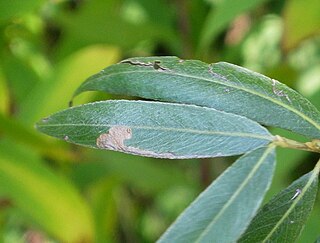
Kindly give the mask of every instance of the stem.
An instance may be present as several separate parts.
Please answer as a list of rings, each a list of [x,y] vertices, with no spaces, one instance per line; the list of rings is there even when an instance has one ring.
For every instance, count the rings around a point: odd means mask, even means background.
[[[297,142],[297,141],[282,137],[278,135],[276,135],[274,141],[272,142],[276,145],[281,147],[295,149],[309,151],[313,152],[320,153],[320,140],[316,139],[313,140],[309,142],[303,143]]]
[[[211,176],[211,159],[201,159],[200,170],[200,175],[201,185],[204,189],[205,188],[210,184],[212,179]]]

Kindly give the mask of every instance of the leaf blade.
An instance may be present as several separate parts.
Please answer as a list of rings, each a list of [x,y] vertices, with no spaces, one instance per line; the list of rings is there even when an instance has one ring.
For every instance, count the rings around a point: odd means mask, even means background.
[[[231,242],[235,242],[240,236],[247,226],[257,210],[271,182],[275,164],[275,157],[274,148],[272,145],[266,148],[261,148],[248,153],[240,158],[231,166],[212,184],[180,215],[176,221],[164,234],[159,241],[160,243],[167,242],[214,242]],[[241,205],[246,204],[245,208]]]
[[[199,61],[189,60],[181,60],[175,57],[148,57],[144,58],[131,58],[114,65],[91,77],[76,90],[74,96],[86,91],[103,91],[116,94],[135,96],[156,100],[196,105],[214,108],[223,111],[240,115],[266,125],[280,127],[314,138],[320,138],[320,112],[307,100],[295,91],[273,79],[232,64],[224,63],[207,64]]]
[[[253,220],[245,233],[241,238],[239,242],[272,242],[276,240],[283,242],[295,242],[299,236],[310,213],[313,207],[316,197],[318,181],[319,167],[318,165],[314,170],[306,174],[295,181],[287,188],[282,191],[267,203],[258,213]]]
[[[52,170],[45,166],[43,161],[34,159],[23,152],[14,153],[5,151],[0,151],[0,191],[13,202],[15,207],[31,218],[33,222],[62,242],[92,242],[95,236],[94,229],[94,224],[91,212],[87,204],[73,185],[67,180],[54,174]]]
[[[226,156],[243,153],[268,144],[273,138],[267,130],[256,123],[246,118],[208,108],[188,105],[141,101],[127,101],[123,100],[113,101],[108,101],[91,103],[81,106],[71,108],[55,114],[37,124],[37,128],[42,132],[74,143],[90,147],[114,150],[138,155],[163,158],[190,158],[205,157]]]
[[[242,13],[250,10],[262,4],[266,0],[242,0],[234,2],[235,1],[226,0],[228,1],[223,1],[217,4],[217,6],[212,6],[212,10],[209,12],[208,16],[205,21],[200,38],[200,42],[199,44],[198,51],[202,54],[208,52],[210,45],[216,38],[219,33],[229,25],[231,21]]]

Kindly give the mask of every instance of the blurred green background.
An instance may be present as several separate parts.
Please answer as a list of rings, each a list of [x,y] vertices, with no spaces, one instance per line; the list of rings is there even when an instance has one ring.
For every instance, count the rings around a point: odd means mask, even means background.
[[[175,55],[181,58],[198,59],[208,62],[226,61],[243,66],[276,79],[297,90],[311,100],[316,107],[320,107],[320,1],[313,0],[152,0],[11,0],[0,2],[0,234],[1,242],[154,242],[186,206],[215,178],[232,162],[235,158],[220,158],[201,160],[186,160],[174,161],[145,158],[113,152],[88,149],[68,144],[38,133],[34,128],[34,123],[52,113],[66,108],[74,90],[89,76],[110,65],[131,56]],[[301,175],[312,169],[317,159],[316,155],[299,151],[279,149],[277,170],[267,199]],[[299,242],[313,242],[320,233],[320,207],[318,201]],[[96,100],[122,98],[106,94],[89,92],[75,99],[75,105]],[[304,141],[304,138],[279,129],[272,129],[273,133]]]

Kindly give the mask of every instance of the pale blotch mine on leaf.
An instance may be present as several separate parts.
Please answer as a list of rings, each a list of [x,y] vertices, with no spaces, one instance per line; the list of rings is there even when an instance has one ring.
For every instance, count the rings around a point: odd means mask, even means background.
[[[114,126],[109,129],[108,133],[101,134],[98,138],[96,142],[97,146],[100,148],[108,149],[113,150],[118,150],[122,151],[125,150],[126,146],[124,145],[124,141],[131,138],[132,137],[132,133],[131,128],[124,126]]]
[[[130,146],[127,146],[124,144],[125,140],[128,140],[132,138],[132,130],[130,127],[124,126],[114,126],[109,129],[108,133],[104,133],[99,136],[96,141],[96,144],[98,148],[125,152],[128,153],[138,155],[159,158],[168,158],[173,159],[176,157],[171,153],[158,153],[151,151],[141,149]]]

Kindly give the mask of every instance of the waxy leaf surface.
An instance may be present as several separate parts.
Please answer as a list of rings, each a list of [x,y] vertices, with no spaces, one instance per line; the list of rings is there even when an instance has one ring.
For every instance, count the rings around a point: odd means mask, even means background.
[[[241,154],[266,145],[273,139],[269,132],[259,124],[244,117],[215,110],[215,109],[190,105],[174,104],[157,102],[112,100],[93,103],[71,108],[57,113],[43,120],[37,124],[37,128],[42,132],[52,136],[60,138],[70,142],[86,146],[120,151],[137,155],[172,159],[179,158],[214,157]]]
[[[104,91],[109,93],[136,96],[150,99],[209,107],[247,117],[262,124],[284,128],[313,138],[320,138],[320,113],[312,104],[298,93],[280,82],[238,66],[223,62],[212,64],[207,64],[200,61],[190,60],[182,60],[176,57],[146,57],[144,58],[133,58],[125,60],[118,64],[113,65],[103,70],[99,73],[91,77],[78,88],[75,95],[85,91]]]
[[[261,148],[246,154],[240,158],[221,175],[203,192],[199,196],[178,218],[159,240],[160,243],[169,242],[211,242],[215,243],[234,242],[239,238],[249,224],[255,213],[258,209],[271,182],[275,165],[275,155],[273,146]]]
[[[242,237],[239,242],[280,242],[287,243],[296,242],[296,241],[300,234],[313,207],[316,198],[318,183],[319,165],[315,169],[292,183],[289,187],[279,193],[264,206],[258,213],[253,220],[245,233]]]

